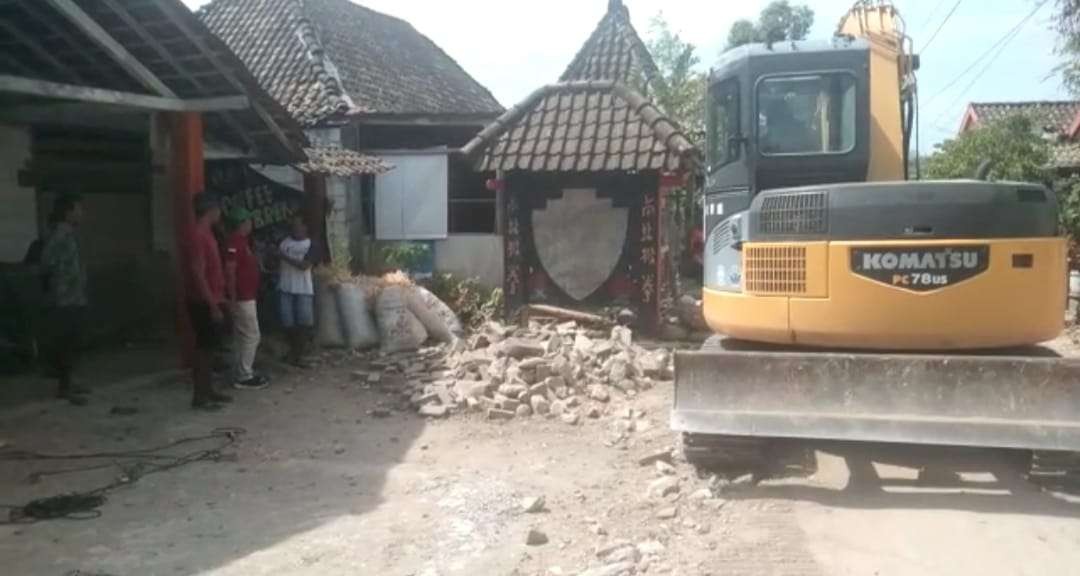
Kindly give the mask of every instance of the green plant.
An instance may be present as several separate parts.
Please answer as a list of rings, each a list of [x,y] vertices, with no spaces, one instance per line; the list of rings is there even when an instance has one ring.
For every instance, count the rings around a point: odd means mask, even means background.
[[[429,248],[427,244],[411,242],[396,242],[382,247],[381,252],[382,259],[387,268],[401,270],[409,270],[415,268],[427,255]]]
[[[463,325],[474,328],[479,326],[496,316],[502,310],[503,294],[500,288],[489,289],[482,286],[476,278],[461,279],[451,274],[436,274],[426,283],[429,290],[445,303],[457,314]]]
[[[756,23],[747,19],[740,19],[733,23],[729,32],[726,50],[742,45],[756,42],[775,43],[787,40],[802,40],[806,38],[814,22],[814,11],[805,5],[792,6],[788,0],[775,0],[762,9]]]
[[[655,100],[668,116],[677,121],[681,129],[700,147],[703,143],[705,111],[706,75],[698,69],[699,60],[695,45],[685,40],[672,29],[661,13],[651,21],[649,41],[647,45],[655,60],[660,73],[658,77],[652,79]]]
[[[1045,181],[1047,174],[1046,167],[1050,159],[1049,145],[1041,136],[1031,118],[1023,114],[1014,114],[1004,118],[982,125],[940,145],[926,163],[926,173],[930,179],[972,178],[982,161],[991,161],[989,179],[998,180]]]
[[[1080,268],[1080,256],[1077,252],[1076,239],[1080,238],[1080,176],[1073,175],[1056,181],[1053,185],[1053,189],[1057,197],[1059,205],[1059,222],[1062,230],[1070,239],[1070,252],[1069,257],[1071,270]]]

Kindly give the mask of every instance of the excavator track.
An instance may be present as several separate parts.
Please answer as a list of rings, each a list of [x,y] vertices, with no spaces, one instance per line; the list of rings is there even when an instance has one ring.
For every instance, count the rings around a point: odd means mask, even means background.
[[[762,468],[767,462],[767,456],[770,439],[753,437],[712,434],[682,433],[683,453],[688,462],[700,470],[720,472]],[[701,347],[702,351],[722,351],[731,345],[732,340],[714,335],[706,340]]]
[[[687,461],[699,469],[718,472],[751,471],[761,469],[768,461],[770,439],[763,438],[705,434],[683,433],[682,438],[683,451]]]
[[[1076,493],[1080,488],[1080,452],[1055,451],[1035,450],[1032,455],[1027,476],[1029,481],[1047,490],[1058,490]]]

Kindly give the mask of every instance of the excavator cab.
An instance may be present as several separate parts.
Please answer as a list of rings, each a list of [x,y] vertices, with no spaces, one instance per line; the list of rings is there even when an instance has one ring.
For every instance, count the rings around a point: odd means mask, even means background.
[[[825,183],[865,181],[870,151],[870,91],[868,72],[870,47],[866,41],[839,37],[827,42],[795,42],[770,45],[747,45],[727,52],[710,76],[707,104],[707,166],[706,187],[710,194],[725,193],[726,213],[745,211],[754,193],[760,190]]]

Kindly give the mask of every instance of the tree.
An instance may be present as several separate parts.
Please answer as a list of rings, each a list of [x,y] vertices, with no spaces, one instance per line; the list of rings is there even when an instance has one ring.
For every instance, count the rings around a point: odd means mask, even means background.
[[[694,45],[684,40],[672,30],[661,13],[651,20],[647,45],[661,75],[651,83],[654,90],[654,99],[659,107],[680,125],[682,129],[700,149],[704,149],[705,133],[705,98],[707,82],[707,75],[698,69],[699,61]],[[671,234],[670,250],[666,253],[667,269],[674,272],[682,268],[678,264],[690,238],[689,231],[700,223],[701,219],[693,217],[693,208],[697,203],[701,190],[677,189],[670,192],[666,218],[670,218],[668,229]]]
[[[726,49],[756,42],[772,43],[805,39],[814,22],[814,11],[806,5],[792,6],[788,0],[774,0],[760,12],[757,23],[744,19],[734,22],[729,32]]]
[[[1057,16],[1054,20],[1059,39],[1057,50],[1063,61],[1057,66],[1066,87],[1074,94],[1080,94],[1080,0],[1056,0]]]
[[[758,33],[754,23],[746,19],[740,19],[733,23],[728,35],[727,44],[727,49],[756,42],[758,37]]]
[[[927,162],[926,169],[928,177],[938,179],[972,178],[982,161],[991,161],[989,178],[996,179],[1043,182],[1049,177],[1047,167],[1050,157],[1049,145],[1034,128],[1034,123],[1027,115],[1016,114],[978,127],[940,145]]]
[[[657,103],[670,117],[677,121],[682,128],[699,147],[703,143],[705,110],[704,101],[706,89],[706,76],[698,69],[699,59],[694,45],[682,39],[678,33],[673,32],[661,13],[651,20],[648,48],[659,68],[660,76],[653,81],[654,96]]]

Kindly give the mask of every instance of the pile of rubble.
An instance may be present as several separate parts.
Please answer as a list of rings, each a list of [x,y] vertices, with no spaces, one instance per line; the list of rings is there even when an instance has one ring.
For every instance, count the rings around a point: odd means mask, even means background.
[[[614,397],[632,398],[640,391],[672,378],[671,356],[667,350],[646,350],[633,343],[631,329],[619,326],[606,331],[588,330],[573,322],[550,324],[531,322],[528,328],[507,327],[491,321],[478,333],[440,349],[424,349],[408,358],[388,357],[384,360],[372,362],[373,367],[402,376],[410,404],[424,416],[439,417],[458,411],[481,411],[489,420],[508,420],[536,415],[560,419],[567,424],[576,425],[584,418],[599,418]],[[383,377],[378,373],[358,374],[373,384]]]

